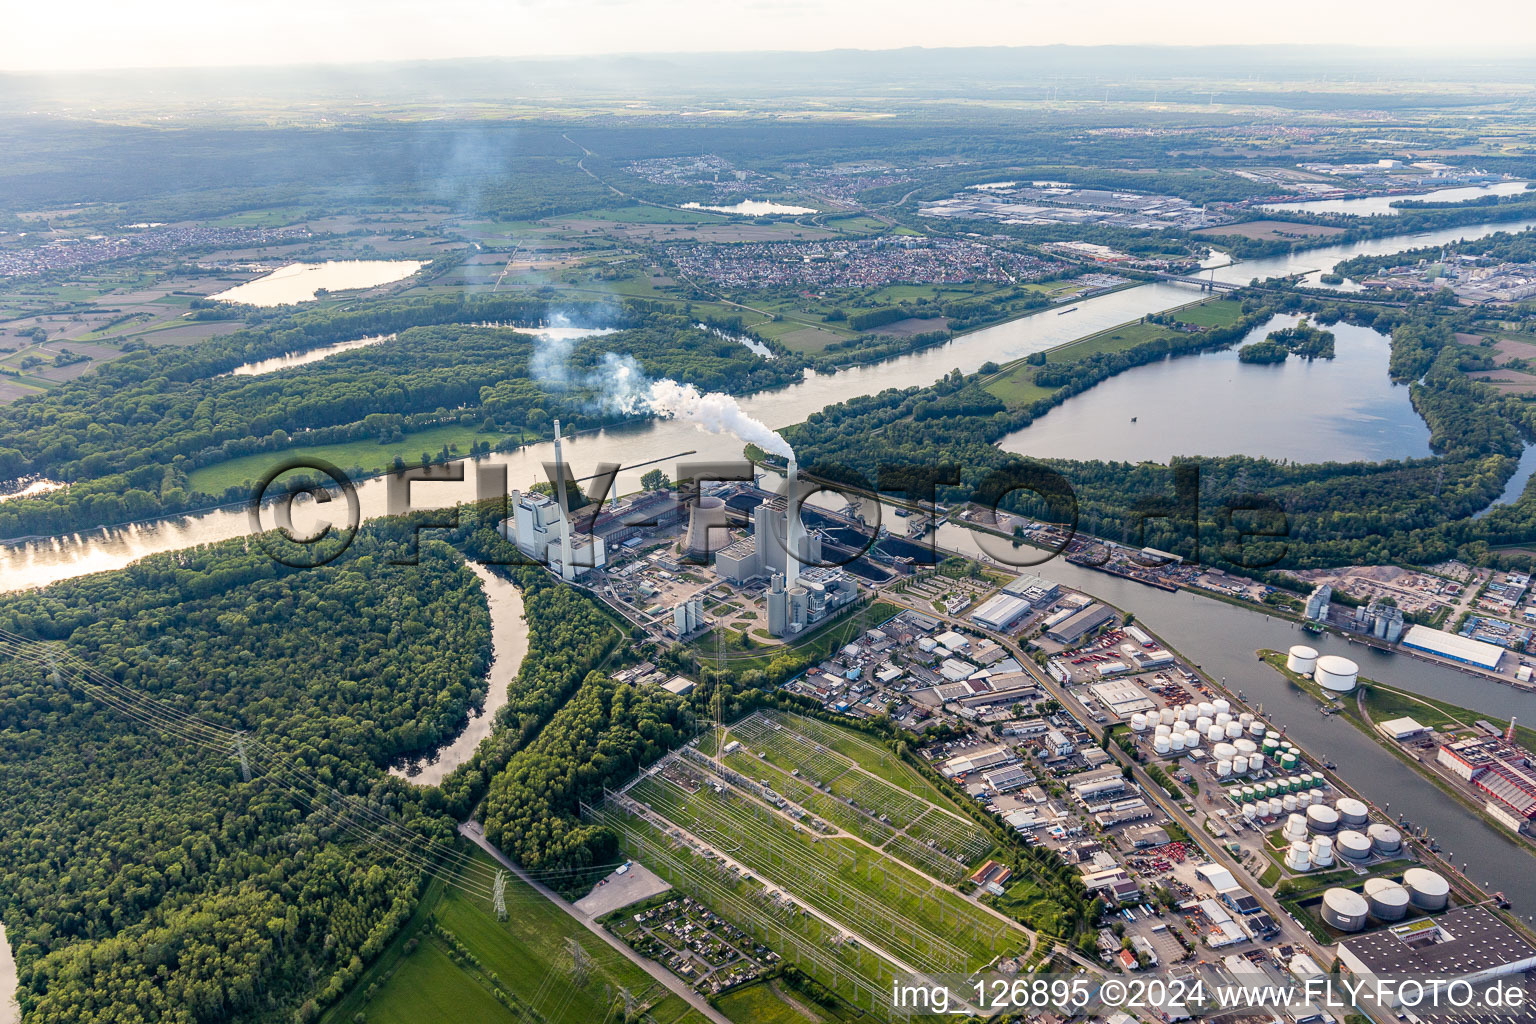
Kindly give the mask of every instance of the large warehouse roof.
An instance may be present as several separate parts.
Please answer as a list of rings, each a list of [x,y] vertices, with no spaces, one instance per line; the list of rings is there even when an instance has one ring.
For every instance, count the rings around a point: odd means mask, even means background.
[[[1490,669],[1496,668],[1505,652],[1498,646],[1447,632],[1415,624],[1405,632],[1401,641],[1404,646],[1415,648],[1456,660]]]

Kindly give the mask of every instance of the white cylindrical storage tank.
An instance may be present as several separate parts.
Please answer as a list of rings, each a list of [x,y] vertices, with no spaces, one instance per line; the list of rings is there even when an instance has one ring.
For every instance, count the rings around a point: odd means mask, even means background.
[[[1154,727],[1154,735],[1164,737],[1171,735],[1172,728],[1171,725],[1159,723]]]
[[[1404,871],[1403,884],[1408,892],[1412,905],[1423,910],[1432,911],[1444,909],[1448,905],[1450,887],[1446,879],[1438,873],[1424,868],[1416,867]]]
[[[1232,708],[1230,701],[1224,698],[1218,698],[1212,702],[1215,709],[1218,714],[1223,713],[1229,713]]]
[[[1228,712],[1218,711],[1214,718],[1214,724],[1220,725],[1224,727],[1233,722],[1233,716]]]
[[[1169,752],[1173,753],[1182,752],[1185,747],[1185,742],[1184,735],[1180,733],[1174,733],[1169,740]]]
[[[1198,746],[1201,738],[1199,732],[1193,729],[1189,729],[1184,732],[1184,740],[1186,747],[1194,747]]]
[[[1239,714],[1238,719],[1239,723],[1245,728],[1250,725],[1256,720],[1253,714],[1248,712],[1243,712]]]
[[[1191,722],[1198,716],[1195,708],[1187,704],[1179,706],[1178,721],[1185,722]]]
[[[1154,737],[1153,746],[1155,754],[1164,755],[1170,753],[1171,749],[1171,738],[1167,735],[1158,735]]]
[[[1376,823],[1369,826],[1367,830],[1367,836],[1371,840],[1373,849],[1378,855],[1387,856],[1395,855],[1401,851],[1402,845],[1402,837],[1398,829],[1385,823]]]
[[[1234,740],[1233,744],[1239,753],[1247,755],[1255,753],[1259,748],[1252,740],[1245,738],[1239,738]]]
[[[1248,803],[1243,805],[1242,809],[1242,813],[1245,819],[1251,821],[1256,819],[1259,815],[1259,807],[1254,803]]]
[[[1358,932],[1365,926],[1369,909],[1367,901],[1362,895],[1351,890],[1340,888],[1331,888],[1324,893],[1321,911],[1322,920],[1331,927],[1341,932]]]
[[[1216,758],[1229,760],[1236,755],[1237,751],[1235,747],[1229,743],[1223,742],[1215,745],[1212,752]]]
[[[1138,712],[1132,715],[1130,726],[1133,732],[1144,732],[1148,724],[1147,716],[1143,713]]]
[[[1339,816],[1336,810],[1323,804],[1314,804],[1308,807],[1307,816],[1309,831],[1315,835],[1327,835],[1337,831],[1339,824]]]
[[[1203,733],[1210,729],[1214,723],[1210,717],[1202,715],[1195,719],[1194,728]]]
[[[1311,852],[1314,865],[1318,867],[1332,866],[1334,856],[1332,838],[1325,835],[1315,837],[1311,843]]]
[[[1410,895],[1403,886],[1389,879],[1381,878],[1371,878],[1364,883],[1364,891],[1371,915],[1381,921],[1388,922],[1400,920],[1406,915],[1410,902]]]
[[[1177,711],[1172,707],[1162,709],[1159,713],[1159,720],[1162,724],[1171,726],[1178,718]]]
[[[1299,804],[1296,796],[1292,794],[1288,794],[1282,798],[1282,805],[1285,812],[1292,813],[1297,811]]]
[[[1311,869],[1310,846],[1304,841],[1296,841],[1291,843],[1285,858],[1285,864],[1291,870],[1297,872],[1305,872]]]
[[[1272,817],[1278,817],[1283,811],[1283,802],[1281,798],[1275,797],[1271,797],[1268,802],[1267,809],[1267,816]]]
[[[1249,762],[1250,770],[1255,771],[1261,770],[1264,766],[1265,762],[1264,755],[1256,752],[1248,756]]]
[[[1335,655],[1326,655],[1317,659],[1314,674],[1315,681],[1325,689],[1337,693],[1347,693],[1354,689],[1358,681],[1359,666],[1350,659]]]
[[[1345,859],[1358,862],[1369,859],[1371,852],[1371,843],[1364,833],[1351,829],[1343,829],[1337,833],[1335,848],[1339,856]]]
[[[1305,815],[1294,813],[1289,815],[1283,828],[1284,837],[1292,842],[1301,841],[1305,842],[1307,838],[1307,827]]]
[[[1286,665],[1289,670],[1298,674],[1305,675],[1311,674],[1315,669],[1318,658],[1318,653],[1314,648],[1304,645],[1294,645],[1289,650],[1287,657]]]
[[[1262,722],[1255,721],[1248,724],[1247,728],[1250,736],[1257,739],[1265,737],[1266,727]]]
[[[1239,723],[1235,722],[1228,722],[1225,727],[1225,735],[1228,740],[1235,740],[1243,735],[1243,727]]]
[[[1233,763],[1231,759],[1218,759],[1216,762],[1216,776],[1219,778],[1229,778],[1233,773]]]
[[[1240,755],[1236,755],[1232,760],[1232,770],[1235,774],[1240,775],[1246,774],[1249,770],[1249,766],[1248,759]]]
[[[1198,703],[1197,708],[1199,715],[1209,717],[1214,715],[1215,711],[1215,707],[1213,703],[1208,701]]]
[[[1365,826],[1368,820],[1368,808],[1363,802],[1355,798],[1343,797],[1337,801],[1336,806],[1342,826],[1353,829],[1357,829]]]
[[[1225,733],[1223,728],[1213,724],[1208,726],[1204,731],[1204,735],[1207,740],[1212,743],[1216,743],[1224,741]]]

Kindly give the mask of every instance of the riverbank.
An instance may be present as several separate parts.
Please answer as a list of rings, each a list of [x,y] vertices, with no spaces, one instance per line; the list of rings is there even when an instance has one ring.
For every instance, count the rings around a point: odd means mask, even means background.
[[[19,983],[16,965],[8,942],[4,925],[0,922],[0,1024],[19,1024],[21,1017],[16,998]]]
[[[482,709],[472,716],[459,734],[434,752],[389,770],[391,774],[420,786],[437,785],[457,768],[471,758],[480,744],[493,730],[497,713],[507,703],[511,682],[516,679],[530,644],[521,591],[508,580],[473,562],[466,565],[480,580],[490,611],[492,635],[492,662],[487,675],[487,691]]]

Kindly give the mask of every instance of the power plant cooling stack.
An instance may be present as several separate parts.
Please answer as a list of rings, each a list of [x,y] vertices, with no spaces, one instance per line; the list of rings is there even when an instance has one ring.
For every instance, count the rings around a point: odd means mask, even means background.
[[[700,496],[698,500],[690,509],[688,526],[685,539],[685,553],[695,561],[706,561],[711,551],[725,547],[727,534],[727,517],[725,502],[718,497]]]

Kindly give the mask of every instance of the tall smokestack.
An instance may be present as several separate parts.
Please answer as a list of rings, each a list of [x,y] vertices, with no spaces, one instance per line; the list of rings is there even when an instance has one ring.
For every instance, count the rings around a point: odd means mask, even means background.
[[[786,495],[786,587],[791,588],[797,585],[801,568],[800,559],[802,525],[800,518],[800,509],[797,503],[798,485],[798,467],[796,459],[792,456],[788,459],[788,471]]]
[[[555,485],[557,502],[560,510],[560,532],[561,576],[568,581],[574,579],[573,551],[567,489],[562,451],[560,420],[554,419],[554,449],[556,468],[556,480]]]

